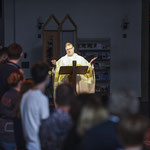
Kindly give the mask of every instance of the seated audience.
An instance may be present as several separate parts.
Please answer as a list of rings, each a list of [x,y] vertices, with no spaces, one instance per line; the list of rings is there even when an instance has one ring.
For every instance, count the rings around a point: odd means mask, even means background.
[[[21,107],[20,105],[21,111],[21,115],[23,128],[25,140],[26,142],[26,146],[28,150],[40,150],[41,148],[39,138],[39,129],[42,120],[48,118],[49,116],[49,102],[47,96],[44,94],[45,90],[49,83],[49,77],[48,73],[49,69],[48,65],[43,62],[36,62],[32,67],[31,72],[32,78],[34,82],[34,87],[26,92],[23,96],[21,102]]]
[[[122,119],[121,120],[119,124],[119,131],[120,139],[122,143],[123,147],[124,150],[143,150],[143,146],[144,138],[146,132],[148,128],[149,122],[148,124],[148,119],[145,117],[138,115],[131,115]]]
[[[26,148],[23,132],[21,119],[20,108],[21,99],[23,95],[23,94],[33,87],[33,81],[31,80],[25,80],[22,84],[20,92],[20,97],[17,103],[16,107],[14,111],[14,131],[15,139],[17,147],[17,150],[26,150]]]
[[[1,126],[0,139],[1,143],[0,141],[1,148],[2,146],[4,150],[10,149],[13,150],[16,146],[14,137],[13,120],[13,112],[20,97],[20,91],[21,85],[24,79],[23,74],[18,71],[19,72],[15,72],[11,73],[8,79],[8,84],[10,85],[11,89],[6,92],[2,97],[0,104],[0,115],[1,117],[0,122]]]
[[[69,131],[72,125],[71,116],[70,118],[69,112],[71,104],[75,97],[74,91],[73,90],[71,86],[67,84],[60,84],[56,89],[56,94],[55,103],[56,109],[52,115],[46,120],[42,123],[40,130],[40,135],[41,145],[43,150],[61,150],[63,142]]]

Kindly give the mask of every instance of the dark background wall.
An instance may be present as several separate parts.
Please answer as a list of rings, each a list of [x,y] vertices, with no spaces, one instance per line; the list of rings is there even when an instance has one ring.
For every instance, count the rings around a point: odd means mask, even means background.
[[[30,61],[30,66],[38,60],[42,59],[42,39],[37,38],[38,31],[37,26],[37,20],[40,15],[43,19],[43,23],[47,19],[49,15],[54,14],[60,22],[68,12],[72,18],[78,26],[78,38],[111,38],[111,92],[118,88],[123,86],[132,89],[136,92],[137,97],[141,96],[141,26],[142,4],[142,0],[88,0],[89,1],[81,0],[75,0],[77,1],[69,0],[57,0],[53,1],[47,0],[42,1],[40,0],[15,0],[15,8],[14,5],[14,1],[6,0],[4,1],[5,35],[5,42],[6,46],[13,42],[15,36],[16,42],[21,44],[24,50],[27,54],[27,58],[25,60],[23,57],[21,61]],[[128,16],[129,24],[129,28],[124,32],[121,27],[122,21],[125,16]],[[26,77],[30,77],[29,69],[24,69]],[[123,34],[127,34],[127,38],[122,37]],[[14,13],[15,15],[15,22],[14,19]]]
[[[3,4],[3,0],[0,0],[0,44],[4,45],[4,18],[3,7],[4,9]]]

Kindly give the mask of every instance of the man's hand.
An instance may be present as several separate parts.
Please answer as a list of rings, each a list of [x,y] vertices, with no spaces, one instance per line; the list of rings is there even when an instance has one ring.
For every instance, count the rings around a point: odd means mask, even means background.
[[[94,57],[90,62],[91,65],[97,58],[98,57]]]
[[[51,60],[52,63],[55,67],[56,65],[56,60]]]

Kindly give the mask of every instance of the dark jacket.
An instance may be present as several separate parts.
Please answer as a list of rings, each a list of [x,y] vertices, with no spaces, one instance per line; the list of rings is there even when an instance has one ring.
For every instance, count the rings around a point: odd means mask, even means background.
[[[116,126],[117,124],[111,121],[106,121],[106,122],[99,124],[94,127],[88,131],[87,132],[84,138],[83,139],[82,144],[81,142],[80,150],[116,150],[116,149],[121,147],[120,142],[118,136],[117,130],[117,126]]]
[[[18,65],[11,62],[8,62],[4,64],[0,67],[0,100],[1,98],[5,92],[9,90],[10,88],[8,84],[8,81],[7,80],[10,74],[13,72],[19,71],[20,67]]]
[[[7,142],[13,142],[15,141],[14,137],[14,133],[13,118],[13,112],[15,108],[16,104],[19,99],[19,92],[13,89],[11,89],[5,93],[2,97],[0,103],[0,117],[1,115],[0,122],[0,126],[1,124],[0,129],[1,129],[0,134],[0,141]]]
[[[46,120],[42,121],[39,133],[40,134],[40,138],[41,146],[43,150],[60,150],[63,144],[64,140],[66,137],[72,125],[72,122],[70,117],[68,113],[64,112],[63,112],[60,110],[56,109],[52,115]]]

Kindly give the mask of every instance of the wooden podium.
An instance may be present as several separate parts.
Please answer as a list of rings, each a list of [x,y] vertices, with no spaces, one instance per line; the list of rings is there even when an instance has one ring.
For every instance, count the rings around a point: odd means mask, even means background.
[[[59,74],[68,74],[72,75],[72,79],[73,83],[72,85],[75,92],[76,92],[76,75],[79,74],[86,74],[87,72],[88,66],[76,66],[76,61],[73,61],[73,66],[64,66],[60,67]]]

